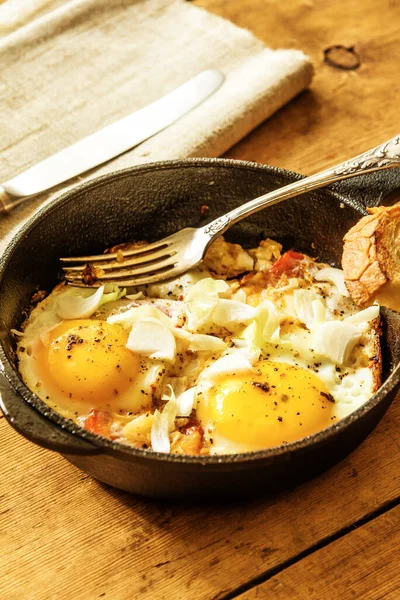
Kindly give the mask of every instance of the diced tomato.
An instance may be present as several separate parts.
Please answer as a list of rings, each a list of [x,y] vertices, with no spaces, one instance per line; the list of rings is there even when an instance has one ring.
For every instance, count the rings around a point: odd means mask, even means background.
[[[269,273],[279,277],[284,273],[288,275],[292,274],[294,270],[298,267],[300,262],[304,259],[304,255],[295,251],[289,250],[282,255],[274,264],[270,269]]]
[[[93,433],[107,437],[110,437],[110,428],[112,420],[109,412],[92,409],[92,410],[83,422],[83,427],[87,430]]]

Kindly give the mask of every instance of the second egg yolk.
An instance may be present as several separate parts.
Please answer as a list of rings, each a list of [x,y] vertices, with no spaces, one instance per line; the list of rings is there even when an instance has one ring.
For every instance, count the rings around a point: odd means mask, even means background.
[[[323,384],[314,373],[296,366],[277,362],[261,361],[251,376],[226,376],[213,388],[209,391],[207,404],[201,403],[197,410],[198,417],[204,423],[211,423],[215,433],[241,445],[246,445],[251,450],[277,446],[287,442],[294,441],[321,430],[332,424],[334,401]]]

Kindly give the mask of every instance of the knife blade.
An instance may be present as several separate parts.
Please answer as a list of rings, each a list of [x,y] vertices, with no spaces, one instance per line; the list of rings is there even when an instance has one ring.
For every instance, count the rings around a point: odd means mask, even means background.
[[[48,190],[109,160],[131,149],[166,128],[205,100],[217,90],[224,80],[224,75],[219,70],[209,69],[202,72],[168,94],[128,116],[123,118],[47,158],[1,185],[6,194],[0,192],[0,213],[9,212],[27,198]]]

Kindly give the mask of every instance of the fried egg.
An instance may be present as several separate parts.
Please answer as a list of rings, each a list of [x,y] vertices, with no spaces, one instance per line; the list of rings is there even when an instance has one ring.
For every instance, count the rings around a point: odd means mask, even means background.
[[[250,371],[238,374],[232,373],[209,380],[205,371],[198,392],[197,414],[205,429],[205,434],[213,453],[220,453],[256,450],[281,445],[295,440],[306,436],[328,427],[335,418],[334,411],[334,399],[320,379],[313,373],[307,370],[290,364],[265,360],[257,362]]]
[[[150,407],[154,396],[161,387],[165,372],[164,364],[134,353],[127,349],[128,332],[119,324],[110,325],[106,320],[90,319],[60,319],[57,314],[59,297],[65,291],[61,288],[45,299],[40,308],[40,313],[34,310],[25,329],[23,338],[18,343],[19,370],[28,387],[33,391],[52,408],[64,416],[74,419],[88,414],[94,408],[104,411],[137,413]],[[69,299],[75,296],[68,290]]]
[[[202,266],[172,281],[126,291],[113,286],[102,286],[96,290],[71,288],[60,284],[32,310],[18,338],[17,351],[20,373],[27,386],[54,410],[92,431],[133,446],[161,451],[203,455],[248,452],[290,443],[327,428],[364,404],[378,388],[380,379],[379,306],[374,305],[360,312],[349,297],[341,271],[292,251],[280,255],[281,246],[265,239],[258,248],[248,252],[221,239]],[[243,277],[236,277],[244,265],[252,270]],[[221,254],[222,272],[218,272],[217,254]]]

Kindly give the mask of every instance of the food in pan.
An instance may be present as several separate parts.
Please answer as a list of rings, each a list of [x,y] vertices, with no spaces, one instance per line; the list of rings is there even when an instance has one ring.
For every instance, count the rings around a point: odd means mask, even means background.
[[[370,214],[359,221],[344,237],[344,243],[342,263],[347,287],[355,303],[359,306],[365,306],[376,300],[381,304],[400,312],[400,203],[390,207],[377,207],[369,209]]]
[[[379,305],[375,304],[361,311],[349,297],[342,271],[294,251],[283,252],[278,242],[266,239],[256,249],[248,250],[219,238],[210,248],[202,265],[172,281],[126,290],[108,286],[92,289],[71,288],[61,283],[31,311],[18,338],[17,352],[20,372],[26,385],[53,409],[92,432],[135,447],[165,452],[199,455],[247,452],[285,444],[321,430],[338,421],[365,403],[380,385]]]

